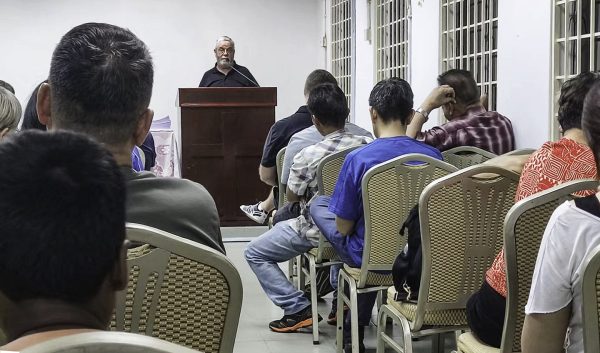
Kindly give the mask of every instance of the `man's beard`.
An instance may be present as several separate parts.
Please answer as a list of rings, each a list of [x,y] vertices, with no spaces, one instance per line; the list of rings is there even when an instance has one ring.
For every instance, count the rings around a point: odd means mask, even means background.
[[[229,59],[227,58],[223,58],[218,60],[218,63],[221,68],[229,69],[230,68],[233,66],[233,62]]]

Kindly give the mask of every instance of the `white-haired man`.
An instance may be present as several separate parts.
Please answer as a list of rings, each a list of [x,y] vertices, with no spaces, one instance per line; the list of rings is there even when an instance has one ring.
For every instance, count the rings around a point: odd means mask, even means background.
[[[234,59],[235,55],[235,43],[229,36],[222,36],[217,39],[214,51],[216,62],[213,68],[205,72],[198,87],[257,87],[259,86],[256,80],[247,68],[236,63]]]

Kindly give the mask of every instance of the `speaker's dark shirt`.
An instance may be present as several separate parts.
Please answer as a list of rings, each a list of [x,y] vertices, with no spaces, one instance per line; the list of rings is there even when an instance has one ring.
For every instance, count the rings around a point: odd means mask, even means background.
[[[213,68],[204,73],[204,74],[198,87],[256,87],[256,85],[234,70],[230,70],[227,75],[224,74],[217,70],[216,63]],[[234,61],[233,67],[244,74],[253,81],[257,82],[256,80],[247,68],[239,65]]]

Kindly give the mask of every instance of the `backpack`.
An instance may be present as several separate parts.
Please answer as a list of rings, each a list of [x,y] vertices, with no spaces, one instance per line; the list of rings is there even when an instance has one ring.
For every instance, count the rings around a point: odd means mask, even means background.
[[[394,285],[396,290],[395,301],[416,300],[418,296],[420,284],[422,268],[422,258],[421,237],[418,208],[418,204],[411,209],[407,218],[400,229],[400,235],[404,236],[407,229],[407,245],[396,258],[392,268],[392,274]]]

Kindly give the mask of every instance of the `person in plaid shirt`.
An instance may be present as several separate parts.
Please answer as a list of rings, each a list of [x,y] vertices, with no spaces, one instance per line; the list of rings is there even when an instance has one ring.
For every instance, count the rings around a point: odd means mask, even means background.
[[[284,310],[284,315],[281,319],[273,321],[269,324],[270,329],[277,332],[293,332],[299,329],[313,324],[310,301],[304,296],[302,291],[296,289],[276,263],[287,261],[305,252],[318,245],[319,232],[304,207],[299,217],[280,222],[267,232],[250,242],[244,253],[246,259],[268,297],[278,306]],[[310,200],[317,192],[316,170],[320,160],[326,156],[345,149],[370,142],[370,137],[353,135],[343,127],[349,112],[345,95],[337,85],[326,83],[316,87],[310,92],[307,104],[312,116],[313,124],[324,137],[321,142],[304,148],[295,156],[287,184],[287,197],[290,202]]]
[[[439,87],[433,90],[429,98],[417,110],[406,134],[442,151],[459,146],[471,146],[480,148],[495,154],[500,155],[514,150],[515,140],[511,121],[497,112],[486,110],[480,101],[480,93],[472,74],[468,70],[453,69],[441,74],[438,78]],[[430,112],[442,106],[444,115],[448,121],[446,124],[421,132],[422,126],[428,119]],[[430,103],[442,101],[435,98],[436,95],[447,94],[446,88],[452,88],[454,100],[442,105]]]

